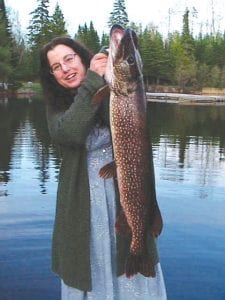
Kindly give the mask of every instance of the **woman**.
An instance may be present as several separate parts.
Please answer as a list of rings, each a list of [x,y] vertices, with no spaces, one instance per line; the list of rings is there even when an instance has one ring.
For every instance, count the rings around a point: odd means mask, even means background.
[[[104,180],[98,174],[101,167],[112,160],[112,148],[108,117],[108,98],[103,100],[101,104],[93,104],[93,98],[99,89],[105,85],[104,74],[107,61],[107,54],[99,53],[92,57],[88,50],[76,41],[67,37],[60,37],[54,39],[42,48],[40,59],[40,71],[41,81],[47,104],[47,119],[50,134],[54,142],[60,145],[62,153],[62,161],[58,183],[57,200],[52,249],[52,263],[53,271],[59,275],[62,280],[62,300],[68,300],[93,299],[97,300],[116,299],[166,299],[166,293],[158,256],[155,238],[149,234],[149,246],[154,267],[155,277],[147,278],[139,274],[130,279],[126,278],[124,274],[124,266],[129,245],[129,240],[116,235],[114,227],[116,215],[119,205],[116,186],[113,179]]]

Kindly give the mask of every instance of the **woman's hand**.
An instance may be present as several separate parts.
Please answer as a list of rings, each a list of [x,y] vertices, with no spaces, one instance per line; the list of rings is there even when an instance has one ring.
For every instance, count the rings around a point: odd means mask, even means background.
[[[90,65],[90,70],[94,71],[95,72],[101,76],[104,76],[106,67],[107,61],[108,56],[106,54],[102,53],[96,53],[91,60]]]

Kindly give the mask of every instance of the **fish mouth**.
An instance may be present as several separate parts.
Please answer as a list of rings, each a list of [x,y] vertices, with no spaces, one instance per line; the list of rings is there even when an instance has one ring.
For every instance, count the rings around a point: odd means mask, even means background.
[[[105,75],[105,79],[110,87],[110,89],[117,93],[117,86],[119,81],[120,86],[123,81],[124,89],[124,93],[129,93],[135,89],[136,84],[138,80],[142,80],[143,77],[142,72],[142,60],[138,48],[138,39],[136,33],[130,28],[125,28],[120,25],[116,24],[111,27],[110,33],[109,52]],[[124,87],[129,84],[129,87]]]
[[[130,28],[125,29],[125,28],[118,24],[114,24],[111,28],[110,33],[110,38],[114,40],[115,45],[119,45],[122,39],[127,39],[129,38],[133,40],[135,47],[137,47],[137,37],[135,31],[134,31]]]
[[[117,24],[114,24],[111,29],[110,32],[110,38],[113,43],[115,48],[117,48],[120,44],[125,32],[125,29],[121,26]]]
[[[136,33],[131,29],[129,28],[125,29],[120,25],[118,24],[114,24],[116,25],[113,25],[110,31],[110,44],[113,62],[115,62],[122,59],[132,60],[132,55],[133,59],[138,48],[137,37]]]
[[[130,28],[125,28],[118,24],[112,26],[110,32],[110,36],[109,53],[107,66],[107,70],[105,75],[105,79],[112,89],[114,84],[115,78],[120,81],[124,81],[135,82],[138,78],[142,78],[142,62],[140,54],[138,50],[138,39],[136,33]]]

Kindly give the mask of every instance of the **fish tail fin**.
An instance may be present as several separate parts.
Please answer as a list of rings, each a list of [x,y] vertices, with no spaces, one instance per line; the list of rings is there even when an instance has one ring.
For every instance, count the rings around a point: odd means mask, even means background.
[[[129,278],[130,278],[138,273],[140,273],[146,277],[154,277],[156,276],[155,269],[154,265],[150,256],[146,254],[134,255],[136,254],[130,254],[127,259],[125,269],[126,277]]]

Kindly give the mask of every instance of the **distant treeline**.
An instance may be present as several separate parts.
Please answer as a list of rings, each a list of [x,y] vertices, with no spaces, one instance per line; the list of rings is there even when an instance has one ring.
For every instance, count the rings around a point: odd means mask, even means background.
[[[165,38],[153,25],[149,25],[144,28],[139,24],[129,22],[125,5],[123,0],[115,0],[114,7],[110,15],[108,24],[110,29],[112,24],[118,23],[124,26],[130,26],[135,30],[139,38],[139,47],[143,62],[143,73],[145,82],[147,86],[163,85],[169,85],[176,86],[182,90],[188,89],[199,90],[203,87],[210,87],[225,88],[225,34],[220,32],[216,33],[204,34],[199,33],[198,37],[193,37],[189,27],[189,11],[187,8],[183,16],[183,26],[181,32],[175,32],[171,33]],[[30,24],[25,37],[19,32],[15,32],[12,27],[13,16],[6,9],[4,1],[0,1],[0,83],[10,83],[16,90],[23,81],[38,81],[39,49],[47,42],[55,36],[68,35],[63,13],[58,3],[52,15],[49,14],[49,0],[37,0],[37,8],[31,14]],[[94,21],[89,24],[85,23],[79,26],[78,30],[74,37],[79,40],[95,53],[103,46],[108,44],[108,33],[104,33],[100,37],[94,27]]]

